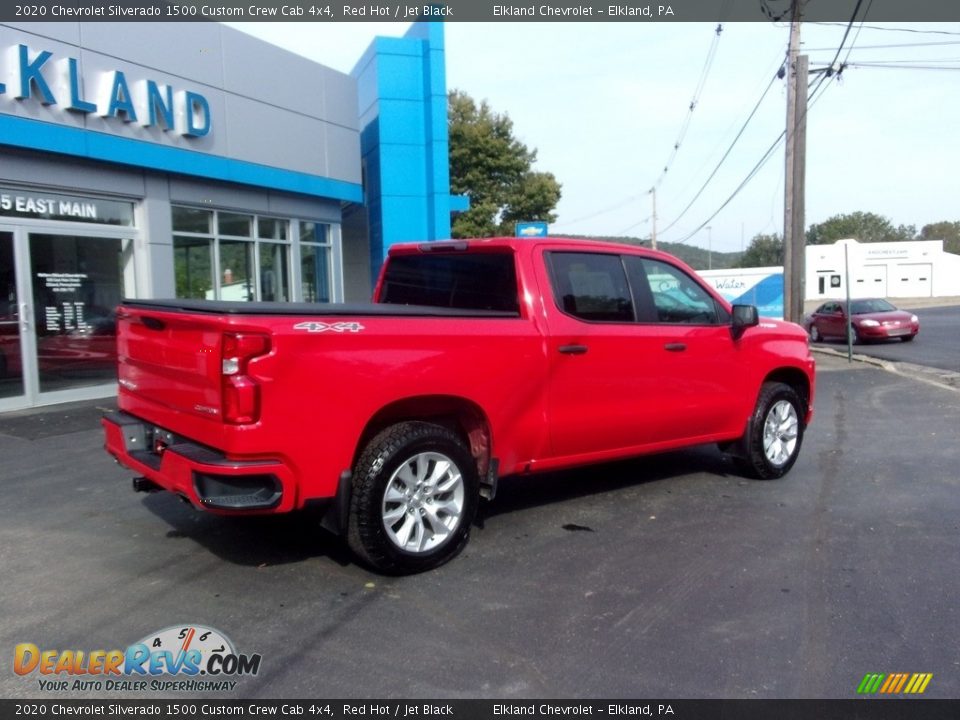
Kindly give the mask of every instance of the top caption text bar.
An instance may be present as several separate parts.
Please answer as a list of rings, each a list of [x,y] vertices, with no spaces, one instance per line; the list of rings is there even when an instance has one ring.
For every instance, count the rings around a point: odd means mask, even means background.
[[[513,2],[506,0],[450,0],[438,3],[417,3],[392,0],[341,0],[337,2],[302,0],[207,0],[178,2],[141,0],[39,0],[23,3],[0,0],[0,22],[83,22],[152,21],[175,22],[233,21],[320,22],[360,21],[531,22],[784,22],[789,20],[790,0],[660,0],[654,3],[640,1],[611,3],[592,0],[537,0]],[[960,2],[951,0],[873,0],[867,22],[939,22],[960,21]],[[808,0],[803,5],[802,20],[816,22],[849,22],[857,0]]]

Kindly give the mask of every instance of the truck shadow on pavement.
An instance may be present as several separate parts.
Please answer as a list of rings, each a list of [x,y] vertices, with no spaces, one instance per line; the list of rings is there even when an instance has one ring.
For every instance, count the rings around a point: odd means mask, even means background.
[[[159,530],[169,543],[192,541],[217,556],[236,566],[261,567],[295,564],[324,556],[342,567],[358,565],[343,540],[321,528],[317,514],[306,511],[274,516],[226,517],[198,511],[171,494],[161,492],[144,496],[140,502],[143,507],[170,527],[167,531]],[[733,465],[712,445],[679,451],[543,474],[504,477],[499,483],[497,496],[493,502],[481,502],[475,525],[481,529],[488,520],[588,497],[598,497],[661,481],[671,481],[688,475],[705,473],[719,478],[735,475]],[[568,531],[588,531],[592,529],[570,521],[570,513],[562,512],[557,514],[557,523]],[[510,531],[499,524],[486,530],[494,532]]]
[[[691,474],[704,473],[720,477],[737,476],[733,463],[711,444],[671,452],[541,474],[508,476],[500,480],[495,501],[481,504],[481,519],[488,519],[537,507],[616,492],[660,481],[674,479]]]
[[[170,494],[161,492],[145,496],[141,502],[145,508],[170,526],[164,536],[170,541],[192,540],[224,560],[237,565],[254,567],[284,565],[319,557],[326,557],[342,567],[352,564],[354,560],[342,541],[319,527],[319,516],[308,511],[280,515],[236,517],[219,516],[197,510]]]

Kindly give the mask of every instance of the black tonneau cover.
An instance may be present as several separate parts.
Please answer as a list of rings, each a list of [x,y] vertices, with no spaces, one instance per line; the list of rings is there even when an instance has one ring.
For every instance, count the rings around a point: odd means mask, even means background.
[[[149,310],[214,314],[247,315],[322,316],[409,317],[512,318],[520,317],[518,312],[450,308],[382,303],[299,303],[277,302],[212,301],[193,299],[158,299],[150,300],[132,299],[123,301],[121,307],[141,308]]]

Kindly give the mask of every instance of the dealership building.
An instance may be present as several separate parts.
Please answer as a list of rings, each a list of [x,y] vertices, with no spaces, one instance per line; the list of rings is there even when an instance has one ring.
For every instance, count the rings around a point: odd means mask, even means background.
[[[327,302],[366,300],[386,249],[394,242],[450,237],[450,212],[467,208],[466,198],[450,197],[443,32],[442,23],[417,23],[401,38],[377,37],[347,75],[217,23],[21,23],[0,25],[0,411],[109,395],[115,392],[113,310],[124,297]]]

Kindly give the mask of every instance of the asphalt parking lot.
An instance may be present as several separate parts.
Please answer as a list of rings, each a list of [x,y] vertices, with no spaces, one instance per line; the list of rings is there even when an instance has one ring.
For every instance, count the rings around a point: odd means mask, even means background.
[[[102,451],[96,409],[91,403],[0,418],[3,501],[0,505],[0,698],[111,696],[106,692],[40,692],[36,674],[20,677],[11,670],[14,645],[30,642],[42,649],[118,649],[171,625],[200,623],[224,631],[240,651],[263,655],[259,675],[242,678],[234,692],[208,694],[209,698],[853,698],[864,673],[934,673],[925,697],[960,698],[960,393],[845,359],[821,356],[815,417],[794,470],[780,482],[745,481],[712,447],[554,475],[505,481],[463,555],[438,571],[406,578],[377,577],[354,563],[340,545],[303,517],[230,520],[199,514],[170,496],[133,494],[128,475]]]

